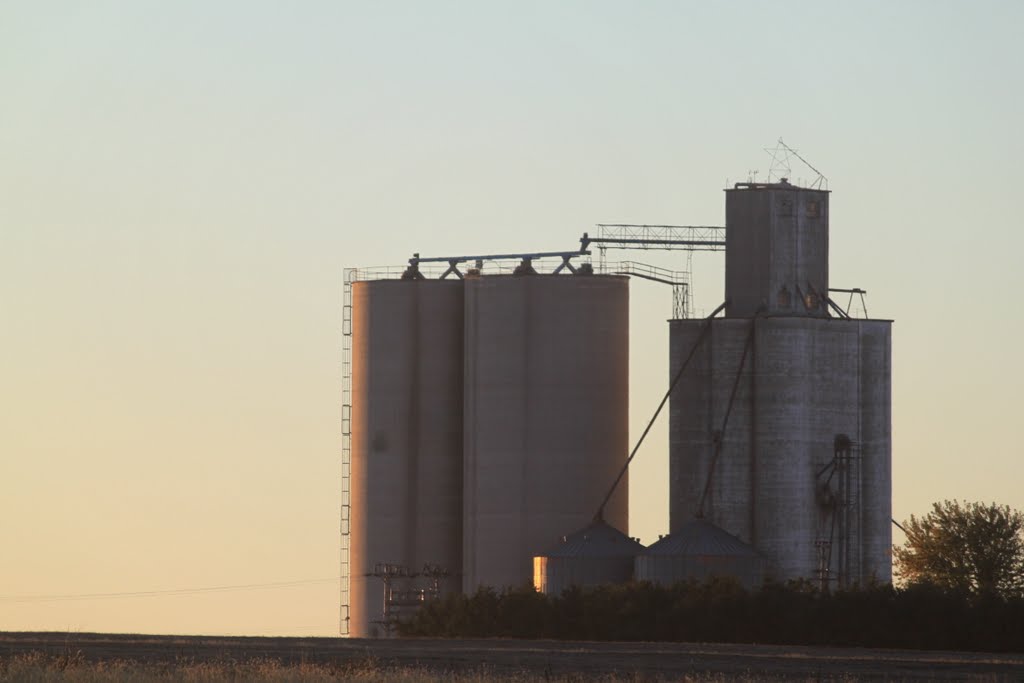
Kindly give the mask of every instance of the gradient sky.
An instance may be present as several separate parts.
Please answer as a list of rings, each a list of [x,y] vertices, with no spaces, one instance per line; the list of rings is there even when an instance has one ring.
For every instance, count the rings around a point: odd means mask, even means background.
[[[871,315],[894,319],[894,515],[901,520],[944,498],[996,501],[1024,510],[1019,422],[1024,371],[1021,348],[1024,237],[1017,179],[1024,153],[1024,59],[1020,44],[1024,2],[253,2],[0,2],[0,629],[307,635],[337,634],[341,300],[343,267],[401,264],[409,255],[568,249],[598,221],[723,225],[723,187],[769,165],[764,150],[782,136],[828,176],[831,188],[832,285],[865,287]],[[631,433],[635,439],[667,386],[668,290],[632,281]],[[662,423],[637,458],[631,483],[633,533],[648,542],[667,530],[667,437]],[[722,255],[698,254],[693,260],[696,309],[710,311],[724,296]],[[25,596],[66,596],[299,581],[300,585],[179,595],[40,600]],[[624,254],[679,269],[684,257]]]

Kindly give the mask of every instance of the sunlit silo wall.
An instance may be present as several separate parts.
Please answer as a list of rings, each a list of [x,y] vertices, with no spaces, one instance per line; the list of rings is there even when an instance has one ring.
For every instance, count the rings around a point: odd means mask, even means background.
[[[644,546],[617,529],[601,521],[596,521],[583,529],[562,538],[561,542],[550,548],[542,555],[534,557],[534,586],[540,592],[550,595],[560,595],[566,590],[572,587],[586,588],[609,584],[624,583],[633,578],[635,558],[644,550]]]
[[[826,566],[828,578],[846,583],[891,579],[891,444],[890,440],[891,322],[787,316],[715,319],[672,398],[670,409],[670,449],[671,527],[673,534],[696,516],[705,487],[704,513],[707,519],[756,548],[770,560],[770,572],[777,578],[820,578]],[[673,368],[678,368],[697,338],[702,321],[671,321],[671,355]],[[853,441],[852,459],[833,476],[828,468],[835,456],[834,441],[842,433]],[[737,387],[719,455],[708,487],[708,472],[734,383]],[[748,354],[739,381],[735,384],[744,348]],[[844,510],[850,511],[839,525],[834,518]]]
[[[379,635],[384,596],[382,580],[366,576],[378,562],[399,563],[416,572],[425,562],[446,567],[452,574],[442,589],[455,592],[460,588],[462,516],[463,286],[459,280],[389,281],[355,282],[352,288],[352,408],[350,633],[355,637]]]
[[[465,340],[463,589],[470,592],[481,586],[522,586],[533,581],[532,558],[544,552],[569,531],[587,526],[628,455],[628,279],[615,276],[535,275],[478,277],[465,279]],[[623,480],[605,511],[606,522],[628,533],[627,480]]]

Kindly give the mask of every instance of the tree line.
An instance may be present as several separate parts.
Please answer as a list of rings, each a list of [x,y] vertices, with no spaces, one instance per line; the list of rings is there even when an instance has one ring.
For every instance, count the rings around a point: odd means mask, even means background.
[[[400,635],[436,637],[747,643],[1024,652],[1024,598],[1005,598],[995,595],[978,596],[926,584],[898,588],[888,585],[822,593],[809,583],[771,584],[750,592],[730,578],[714,578],[704,583],[684,582],[669,587],[637,582],[584,589],[572,588],[559,596],[545,596],[529,586],[499,592],[485,588],[472,595],[451,595],[423,606],[418,612],[398,625]]]
[[[702,583],[686,581],[667,587],[644,582],[571,589],[559,596],[544,596],[529,586],[499,592],[485,587],[472,595],[450,595],[426,605],[396,626],[400,635],[438,637],[749,643],[1024,652],[1024,516],[1005,506],[949,501],[934,504],[930,514],[904,522],[907,539],[902,548],[894,548],[895,569],[902,585],[873,585],[850,590],[822,591],[810,582],[771,583],[751,592],[732,579],[720,576]]]

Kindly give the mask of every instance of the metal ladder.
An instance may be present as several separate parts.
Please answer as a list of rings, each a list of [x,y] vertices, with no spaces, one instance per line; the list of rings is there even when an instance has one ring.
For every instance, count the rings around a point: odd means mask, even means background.
[[[350,566],[351,518],[351,460],[352,342],[352,284],[358,276],[358,269],[345,269],[343,290],[342,353],[341,464],[340,550],[340,588],[339,634],[343,636],[350,635],[350,582],[351,570]]]

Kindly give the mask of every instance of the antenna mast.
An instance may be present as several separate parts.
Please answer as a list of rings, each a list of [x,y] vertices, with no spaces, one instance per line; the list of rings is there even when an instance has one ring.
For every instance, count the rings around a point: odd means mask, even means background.
[[[781,136],[777,141],[777,146],[773,149],[767,148],[763,150],[771,156],[771,161],[767,181],[771,183],[775,183],[790,179],[792,171],[790,159],[794,157],[816,175],[815,179],[807,186],[812,189],[828,190],[828,178],[796,152],[798,151],[785,144]]]

